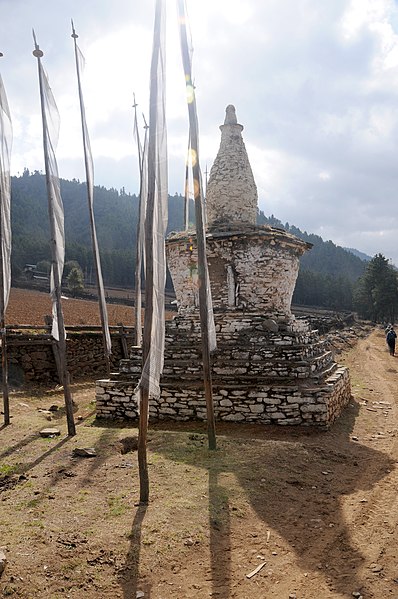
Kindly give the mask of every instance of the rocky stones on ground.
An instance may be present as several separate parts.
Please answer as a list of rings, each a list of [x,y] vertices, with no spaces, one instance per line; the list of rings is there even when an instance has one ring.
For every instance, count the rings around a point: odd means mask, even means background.
[[[0,552],[0,579],[5,569],[7,562],[6,556],[4,552],[1,549]]]
[[[75,457],[82,457],[89,458],[96,457],[96,452],[95,448],[74,448],[72,453],[74,458]]]
[[[125,454],[129,452],[136,451],[138,447],[138,438],[134,436],[130,436],[120,439],[120,447],[121,445],[120,452],[121,454]]]
[[[60,435],[60,431],[58,428],[54,428],[50,427],[49,428],[45,428],[40,431],[40,436],[46,438],[52,438]]]
[[[379,573],[383,570],[383,566],[379,564],[375,564],[375,563],[370,565],[370,568],[373,573]]]
[[[338,354],[349,347],[355,344],[359,338],[363,338],[369,334],[373,327],[370,323],[364,322],[355,322],[352,326],[342,329],[332,328],[323,334],[326,338],[330,350]]]

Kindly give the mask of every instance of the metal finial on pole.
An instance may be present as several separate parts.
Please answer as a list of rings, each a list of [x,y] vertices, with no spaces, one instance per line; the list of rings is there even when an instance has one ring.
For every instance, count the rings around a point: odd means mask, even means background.
[[[71,36],[72,38],[77,39],[79,37],[76,33],[74,26],[73,19],[71,19],[72,32]]]
[[[35,47],[33,54],[35,57],[39,58],[43,57],[44,54],[41,49],[40,49],[36,39],[36,37],[34,29],[32,29],[33,38]]]

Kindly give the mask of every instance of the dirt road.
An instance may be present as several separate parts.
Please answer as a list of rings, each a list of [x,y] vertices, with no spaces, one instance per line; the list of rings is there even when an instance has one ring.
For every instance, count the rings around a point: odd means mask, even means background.
[[[147,509],[135,506],[138,496],[138,478],[135,454],[121,454],[120,440],[137,432],[135,428],[108,427],[93,420],[93,384],[75,386],[73,393],[77,403],[78,433],[72,440],[65,437],[66,428],[62,408],[54,414],[52,423],[61,428],[61,438],[45,440],[37,434],[49,415],[37,410],[55,403],[62,407],[61,393],[38,392],[32,395],[12,394],[13,425],[0,430],[0,540],[9,561],[0,582],[0,596],[55,599],[135,599],[138,590],[147,599],[199,599],[210,597],[221,599],[341,599],[356,596],[365,599],[398,598],[398,488],[397,385],[398,359],[388,356],[382,331],[376,330],[340,358],[351,370],[353,399],[341,418],[327,431],[307,429],[218,424],[218,451],[208,452],[203,424],[177,425],[170,423],[150,427],[149,459],[151,500]],[[80,460],[71,454],[74,447],[95,447],[98,457]],[[246,576],[262,566],[250,579]]]

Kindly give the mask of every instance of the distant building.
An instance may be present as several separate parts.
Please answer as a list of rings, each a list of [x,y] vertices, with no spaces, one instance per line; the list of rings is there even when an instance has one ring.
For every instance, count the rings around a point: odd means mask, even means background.
[[[24,274],[27,279],[32,281],[36,280],[41,281],[49,281],[49,276],[46,272],[42,271],[39,271],[36,264],[25,264],[24,269]]]

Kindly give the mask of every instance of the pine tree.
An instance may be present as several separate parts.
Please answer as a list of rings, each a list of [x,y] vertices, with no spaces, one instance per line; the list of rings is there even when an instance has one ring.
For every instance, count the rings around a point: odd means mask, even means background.
[[[383,255],[379,253],[369,262],[364,274],[357,282],[354,293],[354,305],[360,316],[371,320],[375,322],[394,322],[396,314],[398,313],[398,283],[397,272]]]
[[[73,267],[68,274],[67,279],[68,288],[74,297],[78,293],[84,290],[84,279],[83,274],[80,268]]]

